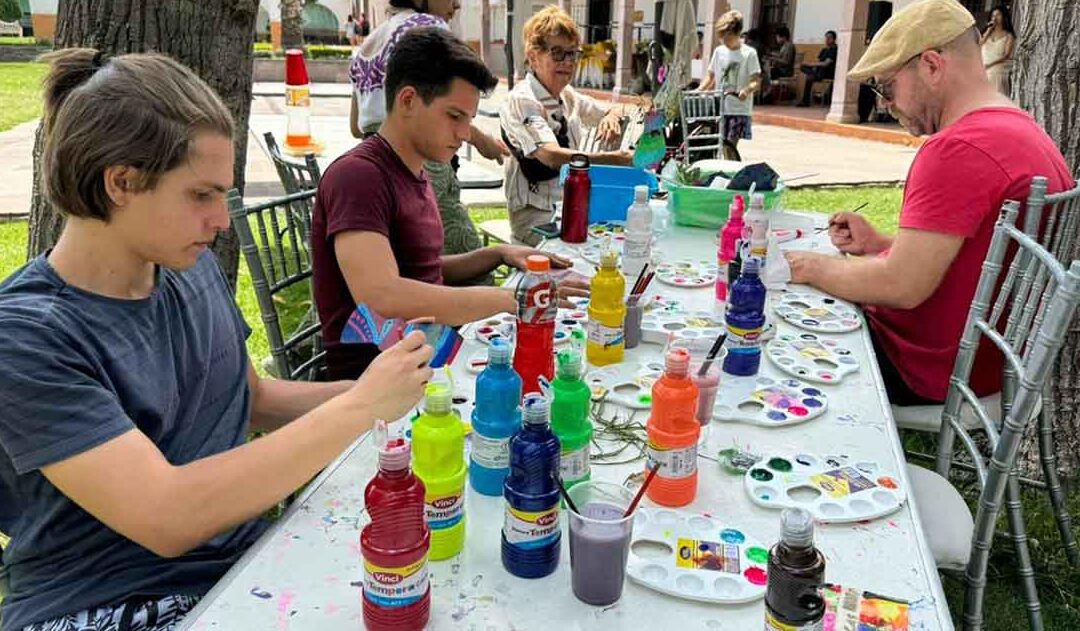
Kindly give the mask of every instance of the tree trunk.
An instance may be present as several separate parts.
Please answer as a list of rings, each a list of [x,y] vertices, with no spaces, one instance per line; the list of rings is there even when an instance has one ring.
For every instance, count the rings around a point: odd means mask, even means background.
[[[1076,44],[1080,39],[1080,5],[1074,0],[1028,0],[1015,3],[1017,39],[1012,85],[1013,96],[1020,106],[1030,112],[1056,142],[1074,173],[1080,165],[1080,51]],[[1055,423],[1054,444],[1059,468],[1063,476],[1075,480],[1080,474],[1080,315],[1071,324],[1052,381],[1053,398],[1046,403]],[[1033,472],[1037,470],[1037,455],[1030,440],[1023,454],[1022,469]],[[1080,240],[1077,240],[1068,260],[1080,258]]]
[[[304,0],[281,0],[280,4],[281,14],[282,36],[283,47],[286,49],[293,48],[299,48],[303,46],[302,12]]]
[[[59,0],[56,48],[92,47],[112,55],[151,51],[167,54],[191,68],[217,92],[232,114],[236,123],[234,185],[243,192],[249,117],[252,95],[252,48],[258,0]],[[41,143],[38,137],[34,151],[34,184],[30,215],[29,257],[35,256],[53,245],[59,234],[61,220],[41,193],[39,172]],[[228,279],[235,289],[239,250],[236,234],[231,230],[220,235],[213,245]]]

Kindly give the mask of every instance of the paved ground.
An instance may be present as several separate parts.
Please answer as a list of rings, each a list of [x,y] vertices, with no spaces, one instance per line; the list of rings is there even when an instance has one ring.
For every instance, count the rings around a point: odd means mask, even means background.
[[[754,139],[739,144],[744,160],[766,161],[786,179],[813,174],[797,181],[794,185],[856,184],[903,181],[916,150],[908,147],[757,124],[754,128]],[[247,197],[253,200],[283,194],[275,171],[261,143],[262,132],[273,131],[280,140],[284,132],[283,84],[261,83],[255,85],[247,160]],[[25,216],[29,205],[32,180],[31,156],[36,122],[30,122],[0,134],[0,173],[4,173],[5,186],[0,187],[0,218]],[[313,132],[326,142],[329,150],[320,162],[327,162],[354,144],[348,128],[348,85],[313,85]],[[467,204],[498,204],[504,201],[501,188],[464,190],[463,197]],[[498,177],[501,167],[474,154],[472,160],[478,178]],[[495,112],[505,98],[506,86],[501,83],[495,94],[481,102],[481,112]],[[480,115],[478,122],[486,131],[498,133],[497,118]]]

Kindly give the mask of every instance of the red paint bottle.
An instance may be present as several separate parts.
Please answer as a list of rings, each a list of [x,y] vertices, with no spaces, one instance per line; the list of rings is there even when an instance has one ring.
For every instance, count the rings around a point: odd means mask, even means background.
[[[589,174],[589,158],[583,154],[576,154],[571,157],[569,164],[569,173],[564,184],[561,232],[560,237],[564,242],[573,243],[584,243],[587,237],[589,221],[588,217],[591,188],[591,182]]]
[[[363,620],[368,631],[419,631],[427,625],[430,614],[430,593],[428,567],[428,552],[430,544],[430,531],[424,520],[425,486],[410,470],[411,447],[402,438],[385,441],[385,423],[380,421],[376,432],[382,436],[378,459],[378,471],[364,491],[365,506],[372,520],[361,532],[361,549],[364,561],[363,604]]]

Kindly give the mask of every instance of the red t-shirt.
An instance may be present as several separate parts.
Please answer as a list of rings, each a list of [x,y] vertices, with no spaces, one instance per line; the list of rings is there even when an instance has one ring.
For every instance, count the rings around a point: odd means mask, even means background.
[[[365,356],[362,364],[344,372],[335,369],[342,361],[343,351],[362,345],[338,345],[345,324],[356,306],[336,259],[334,237],[340,233],[352,231],[376,232],[389,240],[401,277],[434,284],[442,284],[442,261],[443,229],[435,196],[426,175],[417,176],[409,169],[385,139],[375,134],[337,159],[322,176],[316,197],[313,216],[312,236],[314,296],[320,319],[324,345],[327,349],[331,373],[338,376],[357,375],[375,354],[372,348],[356,348],[357,352]]]
[[[910,389],[920,396],[941,401],[945,399],[959,343],[996,222],[1005,200],[1026,201],[1034,175],[1048,177],[1050,193],[1064,191],[1073,185],[1067,164],[1052,140],[1026,112],[1015,108],[994,107],[975,110],[928,140],[920,150],[908,174],[899,221],[899,227],[962,236],[965,242],[935,292],[918,307],[908,310],[869,305],[865,310],[886,354]],[[982,397],[1001,390],[1003,359],[995,347],[985,340],[979,348],[970,381],[975,392]]]

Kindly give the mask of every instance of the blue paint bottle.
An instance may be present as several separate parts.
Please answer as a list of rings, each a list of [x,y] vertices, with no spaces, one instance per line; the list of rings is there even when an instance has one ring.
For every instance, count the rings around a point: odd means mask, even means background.
[[[561,548],[561,533],[559,517],[559,505],[560,497],[556,479],[560,463],[560,442],[550,428],[550,407],[545,397],[537,393],[529,393],[524,398],[522,427],[510,442],[510,473],[504,485],[505,510],[501,554],[503,566],[513,575],[524,578],[539,578],[553,573],[557,567]]]
[[[472,417],[473,433],[471,439],[469,478],[471,486],[479,493],[490,496],[502,495],[505,480],[509,472],[509,443],[512,436],[521,428],[521,415],[522,381],[511,365],[511,347],[505,339],[493,339],[489,348],[487,368],[477,377],[475,396],[476,402]]]
[[[761,358],[761,336],[765,321],[764,311],[766,296],[766,289],[759,277],[760,260],[756,258],[749,258],[743,263],[740,276],[731,287],[725,318],[728,334],[725,344],[726,352],[723,363],[723,371],[734,376],[746,376],[758,374]]]

